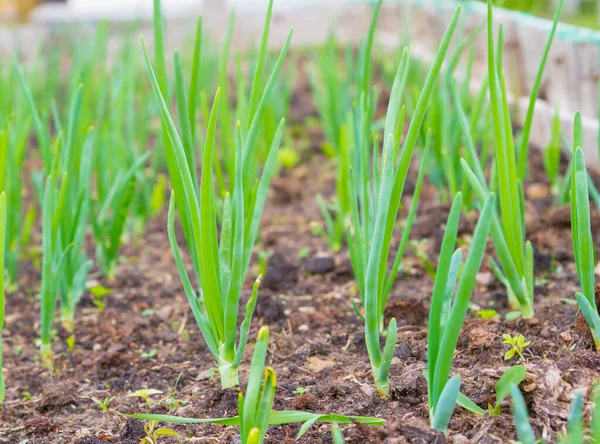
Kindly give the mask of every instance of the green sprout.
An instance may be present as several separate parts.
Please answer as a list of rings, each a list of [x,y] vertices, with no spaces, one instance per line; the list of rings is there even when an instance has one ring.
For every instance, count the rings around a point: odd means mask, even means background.
[[[128,393],[127,397],[137,397],[143,399],[149,409],[152,409],[152,405],[150,401],[150,397],[155,395],[162,394],[163,392],[159,390],[153,389],[141,389],[129,394]]]
[[[436,273],[428,326],[428,368],[427,373],[430,422],[433,429],[446,433],[456,402],[470,409],[472,403],[464,397],[459,397],[461,382],[460,376],[456,375],[449,379],[455,350],[468,308],[477,275],[484,257],[487,240],[493,217],[495,198],[493,194],[488,198],[482,211],[474,233],[470,250],[459,280],[459,274],[462,264],[462,252],[460,248],[455,251],[455,247],[462,204],[462,193],[457,193],[449,214]],[[477,407],[476,412],[481,413]]]
[[[489,320],[498,318],[498,314],[496,310],[492,309],[481,309],[483,310],[479,310],[476,312],[476,316],[482,319]]]
[[[556,440],[561,444],[600,443],[600,381],[596,381],[592,384],[590,400],[592,405],[589,425],[586,428],[584,417],[584,394],[580,392],[576,393],[571,405],[570,413],[568,418],[566,431]],[[530,423],[526,404],[521,392],[516,384],[512,384],[511,392],[512,398],[513,416],[517,432],[517,436],[522,444],[534,444],[545,441],[536,439],[534,431]]]
[[[521,334],[514,336],[507,334],[503,334],[503,344],[509,345],[511,348],[506,352],[504,356],[504,360],[508,360],[512,358],[517,354],[523,361],[524,359],[523,352],[525,348],[531,344],[531,341],[526,341],[524,336]]]
[[[102,400],[95,397],[93,397],[89,398],[101,408],[103,412],[108,412],[109,410],[109,405],[115,398],[116,400],[116,396],[111,396],[113,397],[106,397]]]
[[[177,387],[181,377],[183,373],[179,373],[177,379],[173,388],[170,392],[168,396],[163,399],[162,402],[166,403],[168,407],[169,411],[172,411],[183,405],[188,402],[184,400],[177,399],[176,394],[177,396]]]
[[[292,393],[295,395],[299,395],[299,396],[303,395],[308,392],[308,389],[303,387],[296,387],[298,388],[294,389]]]
[[[93,297],[92,303],[98,308],[98,311],[102,311],[105,306],[104,297],[112,293],[113,290],[100,285],[97,285],[92,287],[88,288],[88,290]]]
[[[140,442],[140,444],[157,444],[160,437],[174,437],[179,439],[179,436],[177,432],[169,428],[161,427],[157,428],[159,421],[150,421],[144,424],[144,431],[146,435]]]
[[[488,404],[488,410],[491,416],[501,416],[500,408],[501,404],[511,392],[512,386],[514,385],[518,386],[523,380],[526,374],[526,367],[523,365],[518,365],[508,368],[495,385],[496,397],[495,405]]]

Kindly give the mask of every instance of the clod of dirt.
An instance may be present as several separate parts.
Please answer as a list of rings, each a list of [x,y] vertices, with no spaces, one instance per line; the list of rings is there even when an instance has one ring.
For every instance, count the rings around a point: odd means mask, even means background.
[[[496,326],[491,323],[487,322],[481,325],[476,325],[471,329],[466,332],[467,338],[467,344],[470,351],[489,348],[493,346],[494,342],[498,340],[498,334],[496,331]]]
[[[317,399],[315,395],[311,393],[305,393],[305,394],[298,396],[294,398],[291,404],[293,409],[300,410],[311,410],[317,408]]]
[[[412,355],[412,350],[410,344],[406,342],[400,342],[396,348],[395,352],[395,356],[399,358],[402,363],[405,363]]]
[[[275,198],[276,202],[280,204],[284,204],[292,202],[297,199],[301,198],[302,192],[299,182],[292,177],[273,177],[271,184],[273,189],[275,193]]]
[[[279,321],[285,317],[285,308],[280,298],[275,295],[267,294],[260,294],[260,300],[256,307],[256,315],[260,318],[262,318],[265,324],[273,324]]]
[[[227,389],[223,390],[219,390],[212,393],[206,400],[202,408],[209,416],[216,417],[221,417],[234,416],[237,414],[238,392],[236,389]]]
[[[306,271],[312,274],[326,274],[333,271],[335,268],[335,263],[334,259],[330,256],[323,254],[317,254],[317,255],[310,257],[306,259],[304,264]]]
[[[270,289],[277,290],[290,287],[297,282],[297,267],[287,262],[284,256],[279,253],[275,253],[267,260],[267,266],[266,275],[262,283],[262,287]]]
[[[392,377],[390,383],[390,393],[391,399],[412,405],[416,405],[424,402],[427,394],[427,384],[423,372],[426,366],[422,363],[415,363],[404,368],[400,376]]]
[[[442,444],[447,442],[444,435],[431,429],[425,422],[417,418],[412,418],[407,421],[402,419],[398,419],[391,421],[387,421],[385,427],[378,430],[381,440],[386,443],[393,444],[415,443],[422,444]]]
[[[24,425],[25,429],[27,430],[27,434],[31,435],[42,436],[46,435],[57,429],[51,418],[44,416],[34,416],[26,421]]]
[[[322,379],[316,384],[315,392],[319,398],[342,399],[352,392],[352,389],[347,385],[349,384],[339,381],[333,381],[329,379]]]
[[[386,307],[385,314],[386,320],[393,317],[397,319],[400,325],[410,325],[425,326],[428,318],[429,314],[422,301],[412,299],[408,300],[397,300],[388,302],[388,306]]]
[[[64,382],[59,382],[57,383],[51,383],[45,386],[42,393],[38,410],[43,413],[62,407],[76,404],[76,397],[74,391],[74,387],[72,384]]]
[[[146,436],[144,428],[144,424],[141,420],[133,418],[128,418],[120,433],[120,438],[122,443],[133,443],[137,444],[142,439]]]
[[[105,353],[103,353],[97,358],[96,365],[101,368],[109,369],[113,369],[124,368],[130,365],[130,360],[126,356],[124,352],[128,348],[121,344],[112,344]]]

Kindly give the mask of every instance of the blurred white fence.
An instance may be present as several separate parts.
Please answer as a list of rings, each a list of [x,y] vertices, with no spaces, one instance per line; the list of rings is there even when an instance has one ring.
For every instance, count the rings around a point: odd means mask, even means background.
[[[584,116],[585,150],[588,161],[598,163],[598,88],[600,60],[600,33],[593,31],[561,24],[550,55],[537,107],[532,136],[532,143],[546,146],[556,105],[560,105],[565,134],[570,138],[574,113],[578,108]],[[275,0],[270,43],[275,47],[281,45],[290,28],[295,27],[293,43],[298,46],[322,42],[333,28],[342,41],[356,44],[368,27],[372,3],[367,0]],[[378,26],[378,41],[388,50],[395,49],[402,38],[410,38],[412,54],[425,59],[431,56],[439,41],[441,34],[457,3],[439,0],[391,0],[385,2]],[[206,27],[217,39],[222,38],[229,8],[237,8],[238,14],[234,43],[241,46],[259,38],[267,0],[163,0],[165,11],[173,18],[167,27],[169,46],[178,48],[190,34],[193,22],[199,13],[204,14]],[[549,21],[519,13],[497,9],[495,14],[496,24],[502,24],[505,31],[505,69],[515,101],[523,111],[516,115],[517,120],[523,117],[526,101],[551,25]],[[0,49],[11,49],[17,41],[23,42],[23,38],[40,39],[60,29],[49,16],[37,12],[35,24],[13,31],[0,28]],[[460,2],[464,5],[463,21],[466,31],[472,30],[486,18],[485,4]],[[475,84],[484,75],[486,58],[485,33],[477,40],[477,58],[474,74]],[[124,12],[133,5],[148,16],[151,0],[119,0]],[[108,6],[112,1],[90,0],[72,0],[81,7],[85,1]],[[101,17],[109,17],[99,5],[96,14],[86,19],[92,22]],[[35,45],[21,45],[22,51],[34,53]],[[147,38],[151,38],[151,29],[146,22],[143,32]]]

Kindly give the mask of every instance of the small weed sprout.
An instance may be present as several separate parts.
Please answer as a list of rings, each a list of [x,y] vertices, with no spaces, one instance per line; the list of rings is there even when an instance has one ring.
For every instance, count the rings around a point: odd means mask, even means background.
[[[129,394],[128,393],[127,397],[137,397],[143,399],[149,408],[152,409],[153,407],[150,400],[150,397],[154,395],[162,394],[163,392],[159,390],[153,389],[141,389],[137,391]]]
[[[114,396],[110,397],[106,397],[102,400],[95,397],[94,397],[89,398],[101,408],[103,412],[108,412],[109,410],[109,405],[116,397],[117,396]]]
[[[507,334],[503,334],[503,344],[510,345],[511,347],[504,356],[504,360],[508,360],[512,358],[517,354],[523,361],[524,359],[523,352],[525,348],[531,344],[531,341],[526,341],[524,336],[521,334],[514,336]]]
[[[144,431],[147,435],[140,442],[140,444],[157,444],[160,437],[176,437],[179,441],[179,436],[175,430],[168,428],[161,427],[157,428],[159,421],[150,421],[144,424]]]
[[[173,389],[168,396],[162,399],[161,402],[165,403],[168,407],[169,411],[172,411],[183,405],[188,402],[184,400],[177,399],[176,395],[177,389],[178,384],[181,378],[182,373],[179,373]]]
[[[501,404],[506,397],[510,395],[512,386],[514,385],[518,386],[526,376],[526,367],[523,365],[517,365],[507,369],[495,385],[496,397],[496,401],[495,405],[488,404],[488,410],[491,416],[500,416],[501,412],[500,409]]]
[[[492,309],[481,309],[483,310],[479,310],[476,312],[476,316],[481,319],[488,320],[496,319],[498,318],[498,314],[496,310]]]
[[[292,393],[299,396],[306,394],[308,391],[308,389],[304,387],[297,387]]]

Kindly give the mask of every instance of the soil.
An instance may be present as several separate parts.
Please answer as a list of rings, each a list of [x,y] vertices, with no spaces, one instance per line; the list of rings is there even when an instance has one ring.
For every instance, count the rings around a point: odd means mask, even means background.
[[[290,170],[285,170],[274,180],[262,221],[261,242],[256,249],[271,252],[250,334],[253,339],[261,325],[271,326],[268,363],[276,370],[278,385],[274,408],[384,417],[386,426],[372,428],[350,425],[341,427],[348,442],[428,443],[507,442],[516,438],[508,401],[503,402],[501,416],[477,416],[457,407],[447,437],[429,430],[427,388],[423,372],[426,367],[427,321],[433,280],[411,253],[406,254],[406,272],[397,278],[385,317],[395,316],[399,323],[398,345],[391,369],[390,397],[381,399],[374,390],[361,322],[352,309],[351,299],[358,297],[346,248],[333,254],[324,240],[312,233],[311,222],[320,220],[315,194],[333,195],[335,176],[333,163],[321,153],[322,133],[310,121],[316,116],[306,83],[300,82],[293,101],[290,127],[304,136],[296,141],[302,152],[302,163]],[[29,260],[22,263],[18,291],[7,295],[7,313],[4,337],[4,371],[8,396],[0,417],[0,442],[138,443],[145,435],[143,422],[124,417],[122,413],[169,413],[166,398],[176,386],[178,404],[170,413],[187,417],[223,417],[237,414],[237,389],[222,390],[214,372],[215,363],[194,321],[180,283],[166,234],[166,213],[151,222],[144,236],[125,244],[117,279],[110,283],[95,270],[89,278],[112,290],[100,311],[87,293],[78,309],[76,347],[69,351],[66,345],[67,334],[58,324],[54,346],[56,367],[53,373],[42,368],[35,343],[39,325],[39,270]],[[521,362],[527,366],[526,380],[521,384],[536,434],[552,443],[565,425],[572,397],[577,389],[588,389],[600,370],[600,354],[595,353],[587,331],[578,324],[578,308],[569,302],[578,286],[571,247],[569,208],[552,208],[548,185],[542,173],[540,152],[532,151],[532,179],[526,184],[528,237],[536,248],[536,314],[534,320],[503,320],[508,310],[505,293],[485,262],[478,277],[471,310],[460,337],[452,371],[462,375],[464,393],[484,409],[494,401],[494,385],[507,367]],[[424,240],[424,248],[435,265],[449,207],[429,184],[425,184],[412,239]],[[235,428],[212,425],[172,425],[184,442],[240,442]],[[523,334],[532,344],[524,350],[524,357],[505,361],[501,334]],[[269,427],[267,443],[294,442],[300,425]],[[316,425],[299,442],[331,442],[329,425]],[[127,395],[144,387],[163,391],[163,395],[153,396],[151,409],[141,400]],[[464,215],[459,235],[470,237],[477,214]],[[252,281],[260,271],[254,259],[242,299],[247,300]],[[241,386],[246,384],[248,364],[254,345],[249,344],[241,371]],[[475,313],[483,308],[495,308],[499,319],[479,319]],[[115,396],[106,413],[90,400]],[[600,233],[600,220],[593,214],[594,233]],[[412,171],[406,195],[410,195],[416,175]],[[172,438],[160,438],[160,442],[177,442]]]

